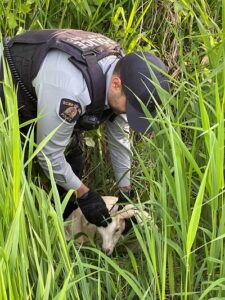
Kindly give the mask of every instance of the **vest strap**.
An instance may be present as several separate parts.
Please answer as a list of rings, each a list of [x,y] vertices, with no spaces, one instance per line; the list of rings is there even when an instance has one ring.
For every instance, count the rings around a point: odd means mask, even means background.
[[[87,107],[87,114],[91,109],[92,114],[96,114],[100,116],[100,118],[102,114],[104,109],[104,99],[103,95],[105,95],[106,87],[106,78],[99,64],[98,63],[96,55],[93,51],[92,53],[89,54],[84,56],[87,63],[88,68],[87,68],[89,75],[92,80],[91,79],[92,95],[92,103],[88,106]],[[101,84],[98,83],[101,82]]]
[[[13,77],[16,81],[21,89],[25,94],[31,101],[36,103],[37,101],[36,96],[35,98],[32,94],[24,84],[19,75],[17,71],[13,60],[9,49],[8,46],[9,39],[8,38],[4,38],[3,41],[4,50],[5,56],[7,59]]]

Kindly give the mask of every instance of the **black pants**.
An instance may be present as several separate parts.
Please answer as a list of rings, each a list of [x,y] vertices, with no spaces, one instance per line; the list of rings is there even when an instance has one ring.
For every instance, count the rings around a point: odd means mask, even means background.
[[[83,154],[80,141],[79,133],[75,132],[72,137],[71,141],[66,150],[66,152],[65,156],[67,161],[70,165],[73,171],[79,179],[82,179],[83,171],[84,167]],[[63,214],[63,215],[64,220],[71,214],[71,212],[77,208],[76,199],[76,198],[75,194],[72,194],[67,205]],[[62,202],[64,198],[67,192],[67,191],[62,188],[61,186],[57,185],[58,191]]]

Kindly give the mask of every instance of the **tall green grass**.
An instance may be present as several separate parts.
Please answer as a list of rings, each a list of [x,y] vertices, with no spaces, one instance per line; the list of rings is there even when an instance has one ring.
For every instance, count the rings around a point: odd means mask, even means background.
[[[132,233],[120,241],[113,257],[106,257],[96,245],[76,248],[73,240],[66,242],[63,229],[62,211],[69,197],[69,193],[61,206],[51,170],[49,164],[51,190],[47,193],[43,188],[39,178],[33,176],[34,159],[50,136],[40,145],[36,146],[32,129],[22,145],[20,141],[16,96],[16,91],[12,84],[11,76],[6,65],[4,82],[7,110],[0,112],[0,292],[1,299],[193,299],[225,299],[224,284],[225,280],[224,255],[225,220],[224,215],[224,112],[225,90],[225,5],[224,1],[122,1],[53,1],[3,1],[0,6],[1,28],[4,34],[10,35],[32,28],[55,28],[64,27],[79,28],[101,32],[119,40],[127,51],[143,48],[154,53],[161,54],[169,67],[171,83],[171,94],[162,93],[163,105],[159,108],[158,116],[155,120],[145,111],[155,131],[154,137],[133,135],[134,153],[133,184],[136,194],[135,199],[139,206],[149,210],[153,220],[144,220],[142,228],[135,227]],[[85,137],[88,162],[88,176],[85,180],[104,194],[113,194],[116,190],[112,177],[112,170],[104,167],[109,163],[105,143],[103,128]],[[53,197],[55,201],[55,209],[50,205]],[[95,141],[96,148],[87,147]]]

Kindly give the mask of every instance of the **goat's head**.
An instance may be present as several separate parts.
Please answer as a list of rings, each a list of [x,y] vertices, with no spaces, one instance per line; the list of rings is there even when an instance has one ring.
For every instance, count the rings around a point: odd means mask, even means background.
[[[141,214],[137,210],[131,203],[127,205],[122,208],[124,209],[118,210],[118,205],[116,205],[110,210],[110,214],[112,219],[112,222],[106,227],[98,227],[97,230],[100,235],[102,239],[102,249],[107,255],[111,255],[117,242],[123,233],[125,229],[126,224],[126,220],[131,219],[134,215],[136,219],[137,217],[138,224],[141,220]]]

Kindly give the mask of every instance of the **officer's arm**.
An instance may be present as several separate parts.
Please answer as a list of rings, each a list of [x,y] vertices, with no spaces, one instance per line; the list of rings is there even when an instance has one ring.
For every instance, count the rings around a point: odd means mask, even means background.
[[[82,182],[81,183],[80,189],[79,187],[77,190],[77,197],[80,198],[87,193],[90,189]]]
[[[78,204],[84,215],[89,222],[99,226],[106,226],[111,220],[104,201],[98,193],[89,190],[74,173],[71,167],[66,160],[64,153],[66,147],[69,143],[75,124],[81,113],[85,111],[84,106],[89,105],[81,99],[87,99],[88,91],[85,85],[84,79],[81,73],[68,61],[68,57],[63,52],[57,51],[51,51],[47,56],[37,76],[33,81],[38,101],[38,112],[41,116],[37,122],[37,143],[39,144],[50,134],[57,128],[57,130],[38,155],[40,165],[47,175],[49,174],[48,166],[45,157],[47,156],[50,161],[56,183],[61,186],[66,190],[74,189],[78,194]]]
[[[123,114],[116,117],[113,122],[109,121],[106,122],[106,127],[108,140],[111,159],[115,177],[116,180],[120,189],[125,192],[130,190],[130,174],[132,155],[130,144],[129,135],[129,124],[128,126],[126,115]]]
[[[42,118],[38,120],[37,125],[37,143],[40,144],[56,127],[60,126],[55,134],[51,138],[38,155],[39,163],[46,175],[49,176],[49,171],[45,156],[50,160],[53,173],[56,183],[62,187],[66,190],[74,189],[75,190],[80,190],[80,194],[84,188],[82,188],[82,183],[78,177],[74,173],[71,167],[66,160],[65,155],[65,148],[69,143],[73,128],[72,124],[64,123],[49,113],[50,114],[45,114]]]

